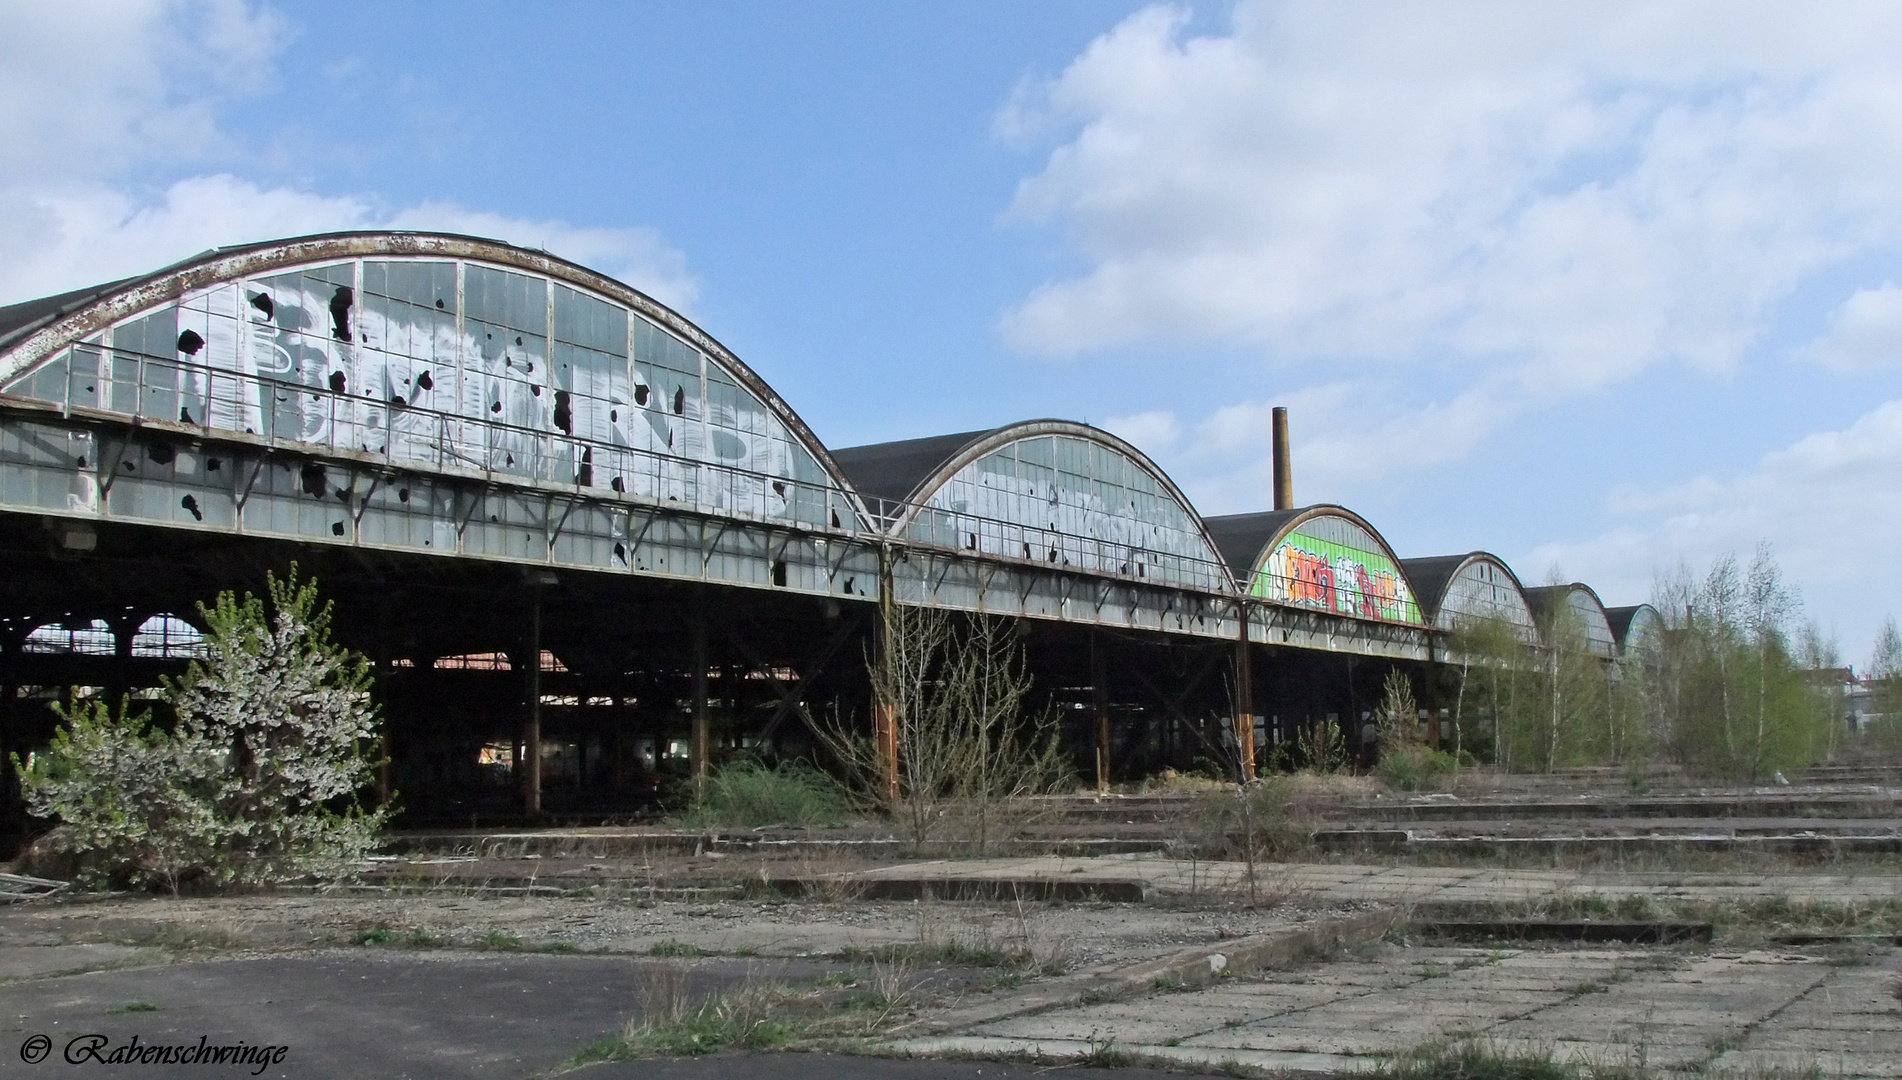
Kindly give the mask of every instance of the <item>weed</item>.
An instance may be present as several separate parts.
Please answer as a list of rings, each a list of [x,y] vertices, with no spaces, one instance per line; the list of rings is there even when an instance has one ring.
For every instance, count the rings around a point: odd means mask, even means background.
[[[1419,974],[1424,979],[1436,979],[1448,977],[1449,971],[1432,964],[1421,964]]]
[[[1011,972],[996,977],[978,988],[980,992],[989,992],[1019,988],[1025,980],[1023,973]]]
[[[756,947],[746,946],[735,950],[733,955],[740,957],[756,957],[760,954]]]
[[[963,967],[1026,967],[1030,958],[1023,952],[986,944],[974,944],[948,939],[934,942],[909,950],[894,950],[893,957],[907,952],[921,962]]]
[[[1647,896],[1640,894],[1629,894],[1619,899],[1613,906],[1618,917],[1631,921],[1647,921],[1657,918],[1657,911],[1651,899]]]
[[[385,927],[377,927],[360,934],[357,939],[358,945],[381,945],[388,944],[396,940],[396,933]]]
[[[176,951],[190,951],[236,949],[249,946],[252,942],[242,934],[217,926],[190,924],[158,923],[133,936],[132,943],[141,945],[154,946]]]
[[[716,996],[692,1008],[678,1008],[671,1017],[652,1017],[625,1030],[615,1056],[633,1057],[653,1053],[675,1056],[695,1056],[730,1049],[761,1051],[782,1047],[800,1032],[791,1020],[775,1016],[775,1008],[787,994],[783,987],[773,985],[750,986],[732,994]]]
[[[1254,1071],[1239,1061],[1231,1057],[1223,1059],[1215,1064],[1214,1071],[1219,1075],[1235,1078],[1249,1078],[1256,1075]]]
[[[641,989],[641,1005],[643,1022],[649,1025],[675,1023],[684,1015],[691,1000],[690,989],[690,973],[686,967],[668,964],[656,966]]]
[[[1164,1040],[1161,1045],[1171,1047],[1180,1045],[1183,1040],[1181,1037],[1171,1037]]]
[[[1114,1036],[1100,1039],[1093,1031],[1088,1039],[1086,1049],[1079,1059],[1079,1063],[1087,1067],[1100,1068],[1122,1068],[1134,1065],[1137,1061],[1137,1056],[1126,1049],[1116,1046]]]
[[[117,1015],[122,1014],[147,1013],[160,1011],[160,1006],[151,1002],[137,1001],[109,1010],[109,1014]]]
[[[886,962],[873,961],[872,982],[874,989],[873,1002],[879,1013],[873,1025],[881,1025],[889,1015],[907,1003],[914,987],[911,975],[911,967],[907,958],[900,956]]]
[[[649,954],[656,957],[678,957],[683,958],[700,957],[707,954],[700,947],[673,939],[665,939],[653,944],[649,950]]]
[[[523,942],[519,937],[500,931],[491,931],[484,936],[481,942],[481,947],[488,950],[497,951],[518,951],[523,947]]]
[[[1834,967],[1856,967],[1870,964],[1888,951],[1886,944],[1882,947],[1874,947],[1865,943],[1848,943],[1834,946],[1824,950],[1823,957],[1825,964]]]
[[[686,811],[672,818],[672,823],[689,827],[755,828],[772,825],[807,827],[839,824],[847,814],[847,795],[828,775],[802,762],[789,762],[772,769],[753,761],[735,761],[708,775],[703,791]]]
[[[545,942],[536,946],[535,951],[540,953],[555,954],[574,954],[580,951],[579,947],[573,943],[556,941],[554,942]]]
[[[1458,760],[1451,754],[1416,745],[1410,745],[1382,750],[1374,772],[1388,787],[1398,791],[1412,791],[1441,788],[1458,773]]]
[[[1568,988],[1567,993],[1571,996],[1578,997],[1593,994],[1609,992],[1609,987],[1604,984],[1586,981],[1578,983]]]
[[[1172,976],[1164,975],[1156,977],[1153,983],[1154,989],[1161,992],[1172,992],[1181,990],[1185,987],[1182,981]]]
[[[1556,1062],[1550,1050],[1507,1050],[1484,1040],[1466,1038],[1449,1040],[1436,1040],[1397,1055],[1383,1062],[1375,1075],[1383,1080],[1578,1080],[1576,1071]]]
[[[439,947],[446,944],[445,940],[432,935],[426,930],[420,927],[413,930],[409,936],[406,943],[411,947],[418,948],[428,948]]]

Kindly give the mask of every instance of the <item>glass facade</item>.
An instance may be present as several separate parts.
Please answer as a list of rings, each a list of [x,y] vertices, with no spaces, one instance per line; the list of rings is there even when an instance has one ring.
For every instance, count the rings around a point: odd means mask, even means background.
[[[1517,582],[1504,565],[1489,558],[1472,558],[1462,565],[1447,586],[1436,615],[1436,624],[1440,629],[1454,630],[1462,618],[1503,619],[1519,629],[1529,642],[1536,637],[1534,617]]]
[[[780,418],[715,359],[628,306],[542,275],[465,259],[392,257],[328,261],[198,288],[59,353],[7,384],[6,391],[55,403],[282,440],[428,470],[590,490],[595,496],[670,505],[726,516],[850,530],[856,521],[848,499]]]
[[[1303,519],[1282,535],[1256,569],[1250,587],[1250,595],[1277,602],[1348,616],[1422,625],[1423,618],[1404,575],[1386,551],[1383,543],[1364,527],[1345,516],[1322,514]]]
[[[1227,576],[1194,515],[1148,466],[1111,446],[1081,435],[1027,435],[966,464],[914,509],[902,535],[917,542],[1211,591],[1228,591]]]

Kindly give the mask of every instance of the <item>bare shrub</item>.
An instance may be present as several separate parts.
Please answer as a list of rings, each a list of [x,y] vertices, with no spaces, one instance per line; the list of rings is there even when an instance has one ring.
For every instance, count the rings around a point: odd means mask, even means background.
[[[1243,862],[1244,882],[1251,903],[1278,903],[1292,891],[1285,881],[1270,881],[1262,872],[1262,863],[1286,860],[1309,847],[1314,831],[1310,818],[1296,809],[1297,779],[1277,774],[1247,785],[1226,785],[1222,790],[1201,792],[1190,798],[1176,824],[1193,857]]]
[[[957,619],[945,612],[890,603],[882,610],[881,645],[868,659],[875,695],[890,715],[895,740],[896,776],[877,739],[837,721],[820,724],[820,735],[852,777],[854,786],[900,821],[915,847],[949,834],[982,854],[1049,811],[1038,797],[1062,790],[1071,779],[1058,747],[1058,718],[1050,712],[1030,713],[1023,708],[1032,686],[1023,647],[1013,622],[986,614]]]

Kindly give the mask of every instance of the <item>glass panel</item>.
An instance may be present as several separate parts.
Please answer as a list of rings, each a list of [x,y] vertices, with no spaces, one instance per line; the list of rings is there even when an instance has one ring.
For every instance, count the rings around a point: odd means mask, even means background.
[[[1257,571],[1250,595],[1349,616],[1420,624],[1423,620],[1404,577],[1371,534],[1347,518],[1325,515],[1307,519],[1286,535]]]

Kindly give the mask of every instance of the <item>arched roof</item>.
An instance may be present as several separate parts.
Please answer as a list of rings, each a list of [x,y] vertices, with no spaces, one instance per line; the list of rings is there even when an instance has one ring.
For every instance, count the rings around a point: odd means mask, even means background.
[[[1503,560],[1482,550],[1465,554],[1402,560],[1402,565],[1424,615],[1437,629],[1452,630],[1462,616],[1503,618],[1526,631],[1528,638],[1536,637],[1535,623],[1520,580]]]
[[[1536,587],[1525,590],[1526,598],[1540,621],[1548,642],[1552,639],[1551,626],[1561,603],[1568,605],[1570,613],[1577,619],[1590,650],[1608,659],[1616,657],[1618,646],[1604,606],[1594,590],[1583,583],[1574,582],[1569,584]]]
[[[647,399],[649,387],[641,378],[639,351],[643,333],[677,372],[680,382],[670,403],[656,394],[649,412],[670,404],[672,413],[689,421],[712,417],[683,436],[695,445],[678,447],[670,434],[657,453],[689,461],[699,457],[750,478],[730,484],[775,492],[752,502],[777,506],[788,516],[810,488],[836,491],[839,505],[827,508],[832,496],[821,496],[817,512],[802,503],[798,519],[841,527],[854,527],[838,517],[863,519],[863,511],[832,457],[806,424],[763,379],[717,340],[667,306],[621,282],[555,256],[486,239],[452,234],[387,231],[361,231],[317,235],[213,249],[152,273],[0,308],[0,386],[32,396],[31,384],[21,377],[80,346],[149,356],[157,367],[204,367],[217,350],[191,328],[173,344],[154,331],[129,351],[117,340],[141,316],[170,308],[186,319],[185,304],[221,287],[243,283],[250,304],[239,298],[224,315],[242,328],[244,323],[271,324],[275,301],[269,288],[255,283],[291,281],[299,272],[351,266],[469,266],[494,272],[480,282],[470,281],[471,305],[483,295],[493,311],[514,310],[536,325],[527,328],[528,371],[543,360],[546,370],[534,380],[520,380],[521,365],[505,376],[499,365],[513,363],[498,342],[497,370],[483,375],[501,386],[524,390],[520,404],[560,435],[574,442],[575,469],[567,477],[580,485],[590,474],[602,477],[598,486],[607,487],[610,469],[584,455],[583,383],[600,386],[601,436],[613,448],[612,426],[637,427],[635,395]],[[357,408],[384,407],[393,444],[405,413],[410,417],[433,409],[445,416],[482,411],[474,405],[490,396],[497,424],[534,432],[534,425],[516,415],[518,403],[502,401],[502,393],[463,388],[434,395],[429,406],[419,400],[447,368],[441,362],[419,391],[408,387],[405,349],[429,351],[431,333],[440,338],[464,333],[464,318],[474,323],[478,314],[466,313],[462,272],[435,284],[435,312],[428,311],[427,300],[404,307],[404,298],[384,295],[401,289],[388,283],[378,295],[360,268],[348,284],[323,280],[322,287],[341,289],[328,314],[304,315],[311,341],[335,352],[377,353],[368,336],[376,301],[389,310],[419,311],[415,326],[396,326],[391,315],[380,328],[405,333],[409,345],[388,347],[385,381],[392,387],[387,398],[368,403],[361,397],[349,403]],[[172,420],[189,421],[201,427],[220,427],[206,414],[216,409],[208,400],[196,415],[145,417],[141,411],[108,406],[102,393],[98,407],[157,420],[159,429]],[[502,280],[506,274],[552,282],[527,299],[508,295],[513,279]],[[352,313],[361,341],[340,320],[334,335],[340,345],[331,346],[324,331],[339,305]],[[252,360],[231,347],[227,350],[236,378]],[[455,328],[421,326],[422,315],[439,315]],[[490,325],[524,346],[521,328]],[[688,383],[704,417],[693,417],[686,401]],[[333,379],[329,388],[319,383],[309,387],[315,399],[341,383]],[[632,314],[626,326],[620,328],[616,307]],[[369,380],[340,380],[353,392]],[[273,377],[294,382],[299,375],[293,366],[288,375]],[[269,325],[271,333],[287,334],[292,328]],[[284,438],[276,424],[264,436]],[[576,384],[561,389],[556,379],[572,379]],[[628,400],[610,399],[609,385]],[[736,504],[747,500],[728,492],[725,497]],[[722,416],[734,430],[717,430]],[[387,272],[384,281],[395,283],[399,272]],[[643,434],[625,443],[638,449]],[[667,425],[648,417],[657,432]],[[167,324],[175,335],[184,322]],[[637,367],[631,375],[626,369],[630,358]],[[563,302],[570,313],[564,330]],[[489,422],[489,416],[465,417]],[[601,346],[595,338],[614,341]]]
[[[1401,563],[1375,528],[1354,512],[1335,505],[1319,504],[1305,508],[1206,518],[1205,525],[1238,583],[1244,583],[1247,594],[1291,605],[1319,608],[1343,615],[1417,624],[1425,621]]]
[[[1662,615],[1649,604],[1636,605],[1605,609],[1605,613],[1609,627],[1617,644],[1620,655],[1625,655],[1634,643],[1642,643],[1648,635],[1663,629]]]
[[[1137,448],[1104,430],[1074,422],[1043,418],[977,431],[840,449],[832,455],[867,507],[893,535],[933,544],[1220,591],[1232,591],[1234,585],[1191,503],[1164,471]]]

